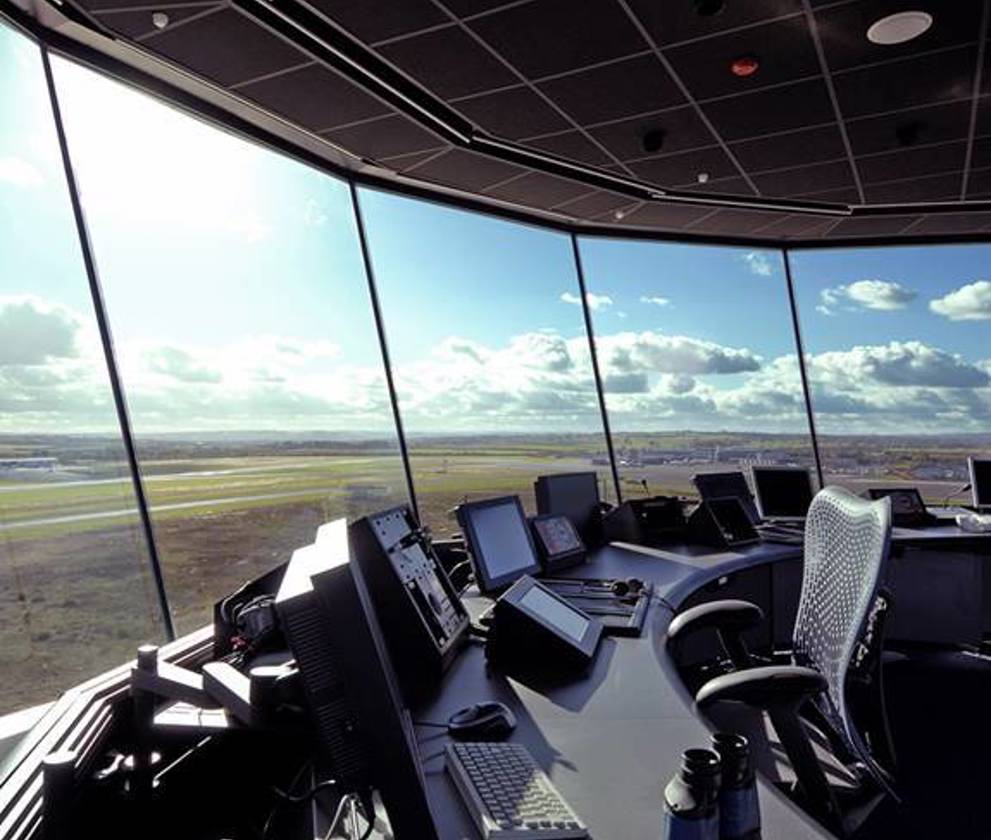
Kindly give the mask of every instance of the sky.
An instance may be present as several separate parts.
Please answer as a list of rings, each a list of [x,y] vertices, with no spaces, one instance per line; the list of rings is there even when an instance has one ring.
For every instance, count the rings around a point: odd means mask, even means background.
[[[57,57],[54,72],[135,433],[260,430],[394,434],[380,352],[346,184],[228,134]],[[601,425],[570,240],[564,234],[363,188],[360,198],[404,422],[411,432],[600,432]],[[582,237],[580,248],[610,419],[616,430],[805,431],[799,374],[781,255],[776,251]],[[989,246],[950,246],[793,252],[793,276],[820,429],[829,432],[991,432],[991,283],[986,268]],[[0,431],[113,431],[114,413],[35,47],[0,27]]]

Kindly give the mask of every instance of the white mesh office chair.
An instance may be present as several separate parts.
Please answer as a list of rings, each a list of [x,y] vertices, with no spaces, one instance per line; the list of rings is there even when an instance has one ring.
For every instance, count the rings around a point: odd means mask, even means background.
[[[840,488],[830,487],[815,495],[806,520],[802,587],[793,638],[792,665],[754,666],[740,635],[764,619],[759,607],[742,601],[715,601],[687,610],[674,618],[667,633],[670,645],[703,628],[716,631],[736,671],[710,679],[696,693],[696,703],[703,709],[723,700],[743,703],[766,712],[789,759],[806,802],[823,823],[842,834],[845,830],[842,812],[813,747],[803,718],[826,734],[837,758],[864,784],[894,796],[891,777],[877,759],[893,763],[880,684],[880,650],[884,616],[891,600],[881,589],[889,553],[891,521],[890,500],[865,501]],[[853,717],[850,699],[854,684],[871,689],[867,713]],[[866,741],[859,727],[871,722],[870,736]]]

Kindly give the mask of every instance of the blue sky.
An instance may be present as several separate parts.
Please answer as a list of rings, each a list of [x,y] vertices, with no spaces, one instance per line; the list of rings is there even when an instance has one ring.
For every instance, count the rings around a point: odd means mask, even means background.
[[[54,60],[56,79],[134,423],[141,432],[243,429],[308,429],[391,434],[392,422],[348,190],[343,182],[234,137],[69,62]],[[600,431],[600,423],[570,241],[561,233],[362,188],[360,194],[404,419],[413,432]],[[804,431],[806,425],[780,254],[765,250],[582,237],[580,245],[611,421],[618,430]],[[984,279],[988,245],[794,252],[793,272],[820,427],[831,432],[991,430],[991,281]],[[0,325],[7,337],[0,361],[0,430],[106,431],[113,428],[113,413],[34,46],[0,27]]]

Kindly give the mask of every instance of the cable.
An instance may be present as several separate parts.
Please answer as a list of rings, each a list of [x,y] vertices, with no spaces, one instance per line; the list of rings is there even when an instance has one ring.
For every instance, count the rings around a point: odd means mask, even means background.
[[[349,794],[341,798],[330,824],[329,828],[323,840],[330,840],[331,836],[338,826],[344,813],[345,808],[349,802],[353,801],[353,796]]]
[[[273,792],[284,801],[289,803],[296,804],[304,803],[310,799],[318,792],[323,789],[336,786],[336,780],[325,780],[311,787],[308,791],[300,795],[293,795],[283,791],[275,787],[272,788]]]

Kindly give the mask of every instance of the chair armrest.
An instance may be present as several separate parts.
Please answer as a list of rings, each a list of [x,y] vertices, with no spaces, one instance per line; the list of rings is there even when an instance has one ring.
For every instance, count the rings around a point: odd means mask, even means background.
[[[668,642],[676,644],[691,635],[702,630],[712,630],[716,632],[723,647],[736,669],[750,668],[751,661],[742,637],[742,633],[762,623],[764,616],[762,610],[757,606],[744,600],[720,600],[699,605],[684,611],[675,616],[670,623],[667,632]]]
[[[764,709],[774,706],[794,706],[809,698],[826,690],[827,684],[825,678],[815,670],[800,666],[782,665],[752,668],[715,677],[703,685],[696,695],[696,704],[701,707],[720,701],[734,701]]]

